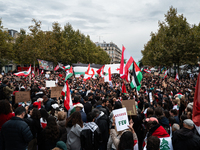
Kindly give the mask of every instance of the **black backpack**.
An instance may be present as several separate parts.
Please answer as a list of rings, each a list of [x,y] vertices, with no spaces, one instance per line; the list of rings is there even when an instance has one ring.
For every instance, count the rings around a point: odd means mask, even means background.
[[[7,98],[7,97],[4,91],[3,90],[5,86],[6,88],[6,85],[5,84],[1,84],[0,87],[0,100],[8,99]]]

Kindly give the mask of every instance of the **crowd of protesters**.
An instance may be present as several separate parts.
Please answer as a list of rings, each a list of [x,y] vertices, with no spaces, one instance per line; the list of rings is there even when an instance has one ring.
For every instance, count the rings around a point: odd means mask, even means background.
[[[15,77],[10,74],[4,74],[1,79],[0,92],[0,149],[13,150],[21,150],[25,149],[32,150],[91,150],[140,150],[144,149],[151,150],[163,150],[160,146],[161,138],[170,138],[172,147],[167,149],[182,150],[200,150],[200,137],[192,120],[192,116],[194,95],[197,77],[187,78],[183,78],[176,81],[170,78],[164,79],[158,76],[150,75],[143,75],[140,90],[132,89],[129,84],[117,75],[112,75],[112,82],[108,82],[104,83],[100,78],[92,79],[84,81],[82,77],[76,78],[73,76],[68,80],[74,109],[67,110],[64,106],[64,97],[55,98],[51,97],[51,89],[45,86],[45,80],[56,80],[56,86],[64,86],[64,81],[65,75],[60,73],[52,74],[47,79],[44,75],[40,75],[33,78],[26,77]],[[137,111],[137,115],[133,116],[129,116],[129,129],[117,132],[115,122],[112,111],[123,107],[121,101],[126,100],[131,100],[134,99]],[[15,103],[15,94],[20,91],[30,91],[31,102],[25,102]],[[122,82],[125,82],[126,88],[126,93],[122,93]]]

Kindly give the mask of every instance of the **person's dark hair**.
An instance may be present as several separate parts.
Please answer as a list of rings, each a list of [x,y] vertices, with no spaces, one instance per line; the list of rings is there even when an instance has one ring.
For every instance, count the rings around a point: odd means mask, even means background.
[[[162,108],[162,103],[163,102],[159,101],[158,100],[157,105],[160,105]]]
[[[160,148],[160,139],[156,136],[150,136],[149,138],[148,136],[147,143],[147,148],[146,146],[147,150],[159,150]]]
[[[117,102],[117,100],[114,105],[114,110],[117,109],[123,108],[122,107],[122,106],[121,102]]]
[[[134,142],[133,137],[133,133],[129,131],[124,132],[121,136],[120,139],[120,141],[118,146],[118,150],[127,150],[125,149],[133,150]]]
[[[164,110],[165,117],[168,118],[170,117],[169,111],[168,110]]]
[[[102,103],[107,103],[105,102],[110,101],[106,98],[104,99],[103,99]]]
[[[46,110],[47,109],[41,108],[40,111],[41,116],[43,120],[43,121],[47,121],[47,119],[49,116],[49,115]]]
[[[87,115],[87,122],[92,122],[94,118],[93,114],[91,113],[93,112],[89,112]]]
[[[176,109],[171,109],[170,112],[176,116],[178,113]]]
[[[74,103],[78,103],[80,101],[80,97],[78,96],[74,96],[73,104]]]
[[[81,127],[83,127],[83,123],[80,112],[76,112],[72,113],[70,117],[66,120],[66,127],[71,127],[76,125],[77,124]]]
[[[145,103],[144,105],[144,109],[148,108],[149,107],[149,103]]]
[[[8,101],[9,100],[1,100],[0,103],[0,114],[5,114],[6,115],[12,112],[10,104]]]
[[[19,106],[21,107],[16,108],[15,112],[15,116],[21,115],[22,113],[26,112],[26,110],[23,106]]]
[[[154,110],[152,108],[148,108],[147,111],[147,118],[149,118],[153,116],[154,114]]]
[[[163,111],[162,107],[156,107],[155,110],[155,114],[157,117],[161,117],[163,115]]]
[[[40,111],[36,108],[33,108],[33,109],[32,113],[31,118],[39,120],[41,117]]]
[[[6,84],[8,83],[8,80],[2,80],[4,81],[1,83]]]
[[[172,126],[175,122],[176,124],[176,119],[173,117],[169,117],[169,124]]]
[[[87,101],[88,101],[88,96],[84,96],[84,100]]]
[[[49,116],[47,119],[47,125],[45,129],[47,130],[45,130],[46,132],[46,138],[50,139],[51,140],[55,140],[59,138],[60,132],[56,122],[56,120],[53,116]]]

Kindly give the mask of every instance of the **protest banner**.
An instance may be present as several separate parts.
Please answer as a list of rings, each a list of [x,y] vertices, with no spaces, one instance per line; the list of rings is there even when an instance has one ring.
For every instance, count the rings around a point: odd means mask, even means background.
[[[23,102],[30,101],[31,100],[30,95],[30,91],[18,91],[20,92],[16,92],[15,95],[15,103]]]
[[[46,81],[46,87],[56,87],[55,82],[56,81]]]
[[[127,113],[126,108],[123,108],[119,109],[113,110],[113,115],[115,118],[115,122],[117,130],[117,131],[121,131],[127,129],[128,129],[129,121],[128,122],[128,117]]]
[[[38,59],[39,67],[40,69],[53,71],[54,67],[53,69],[53,62],[51,62],[43,60]]]
[[[51,98],[57,98],[61,96],[61,94],[63,87],[59,86],[57,87],[51,87]]]
[[[133,99],[131,100],[122,100],[122,105],[123,109],[125,107],[127,110],[128,115],[132,115],[133,116],[137,115],[135,103],[135,100]]]

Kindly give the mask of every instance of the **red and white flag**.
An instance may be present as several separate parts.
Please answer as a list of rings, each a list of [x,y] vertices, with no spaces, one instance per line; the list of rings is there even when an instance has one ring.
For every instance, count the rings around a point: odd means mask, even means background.
[[[42,75],[44,72],[44,70],[42,70],[41,73]]]
[[[35,74],[33,70],[32,73],[32,77],[35,77]]]
[[[19,76],[23,76],[28,77],[26,76],[30,75],[31,71],[31,64],[29,68],[27,71],[23,71],[16,73],[15,73],[12,75]]]
[[[151,74],[151,71],[147,69],[143,69],[143,71],[149,74]]]
[[[197,82],[196,85],[194,98],[193,105],[193,112],[192,119],[199,134],[200,134],[200,86],[199,88],[200,84],[200,74],[198,74]]]
[[[101,77],[104,71],[104,69],[105,65],[104,64],[101,68],[96,71],[99,76],[100,77]]]
[[[64,105],[67,110],[69,110],[72,105],[73,107],[73,105],[72,101],[69,87],[68,82],[69,81],[66,81],[62,91],[61,94],[63,97],[64,95]]]
[[[167,77],[167,70],[163,73],[165,74],[164,79]]]
[[[124,74],[124,54],[125,48],[126,47],[122,46],[122,53],[121,58],[120,69],[119,74]]]
[[[104,78],[104,82],[108,82],[111,81],[111,67],[109,67],[108,72],[108,76],[107,74]]]
[[[57,65],[54,69],[54,71],[57,71],[59,69],[59,65]]]
[[[180,79],[179,78],[178,73],[177,72],[175,79],[175,81]]]

